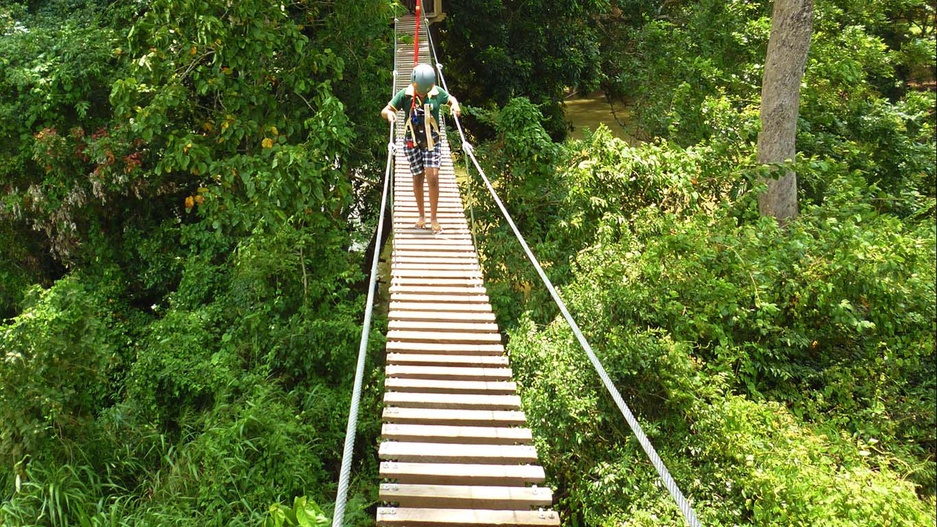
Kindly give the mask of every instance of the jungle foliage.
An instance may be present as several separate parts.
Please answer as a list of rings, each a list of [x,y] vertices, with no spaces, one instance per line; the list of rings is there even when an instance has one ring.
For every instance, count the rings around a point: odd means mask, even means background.
[[[770,170],[755,163],[761,71],[770,23],[770,2],[621,0],[574,2],[448,2],[441,57],[479,143],[476,151],[520,228],[705,525],[933,525],[937,472],[935,92],[919,89],[935,79],[933,0],[818,1],[814,40],[807,66],[798,138],[801,216],[783,229],[756,211],[757,180]],[[27,0],[0,4],[0,450],[0,524],[13,526],[196,525],[314,525],[326,523],[334,498],[365,293],[360,250],[373,230],[387,137],[377,113],[390,94],[392,43],[390,2],[126,0]],[[466,188],[491,296],[557,504],[568,525],[683,525],[678,512],[494,207],[476,183]],[[631,104],[641,145],[626,145],[600,129],[583,141],[561,143],[563,94],[597,87]],[[372,340],[347,522],[370,526],[376,497],[380,320]]]
[[[236,2],[47,0],[0,6],[0,179],[3,191],[0,203],[0,297],[2,366],[0,370],[0,525],[259,525],[268,519],[276,525],[333,501],[363,303],[360,254],[349,249],[365,235],[351,227],[350,217],[363,214],[371,182],[351,176],[383,160],[380,122],[373,118],[373,106],[386,97],[391,57],[388,3],[379,1],[349,3],[240,1]],[[354,486],[349,520],[362,522],[374,489]],[[365,473],[373,463],[366,441],[356,456]],[[377,417],[362,422],[362,434],[374,438]],[[374,392],[365,394],[365,406],[377,404]]]
[[[628,146],[601,128],[583,142],[552,143],[535,99],[515,99],[498,110],[472,109],[494,138],[477,152],[500,195],[608,371],[705,525],[932,525],[937,487],[937,381],[935,283],[935,95],[921,86],[934,80],[933,2],[820,2],[805,82],[795,168],[801,181],[801,218],[784,228],[757,213],[758,179],[770,169],[755,163],[761,72],[770,24],[769,2],[615,2],[601,23],[603,87],[608,95],[631,101],[635,120],[627,125],[646,141]],[[509,352],[541,456],[569,525],[684,525],[678,510],[504,222],[479,185],[470,186],[471,199],[490,293],[502,327],[509,328]]]

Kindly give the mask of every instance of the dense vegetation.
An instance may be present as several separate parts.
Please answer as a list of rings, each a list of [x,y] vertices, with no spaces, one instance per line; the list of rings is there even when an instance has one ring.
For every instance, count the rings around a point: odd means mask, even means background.
[[[538,106],[523,98],[476,114],[494,136],[482,152],[497,187],[597,352],[705,525],[930,525],[935,523],[937,368],[935,364],[935,96],[919,87],[934,77],[934,4],[818,1],[814,35],[803,91],[796,168],[800,179],[801,216],[786,228],[758,214],[756,199],[764,169],[755,163],[761,71],[770,20],[769,3],[705,2],[621,2],[592,19],[602,34],[603,86],[609,96],[629,100],[635,117],[630,130],[647,141],[631,147],[601,129],[583,142],[553,144]],[[543,460],[570,525],[683,525],[677,509],[536,276],[483,191],[475,186],[473,203],[489,284],[502,326],[509,329],[509,351]]]
[[[0,181],[4,182],[0,217],[0,312],[7,318],[0,331],[4,359],[0,371],[0,522],[4,525],[260,525],[272,503],[292,504],[297,496],[322,504],[333,501],[363,307],[360,255],[348,249],[361,241],[350,220],[368,210],[362,205],[384,160],[382,130],[374,109],[390,92],[389,5],[380,1],[346,3],[243,1],[234,2],[53,0],[6,4],[0,10]],[[354,487],[350,519],[362,521],[373,484]],[[370,444],[364,440],[357,458],[368,474]],[[362,433],[374,438],[375,419],[364,423]],[[366,404],[376,405],[377,393],[368,393]]]
[[[919,88],[935,80],[933,0],[819,1],[802,99],[798,140],[801,218],[783,228],[758,214],[755,200],[765,168],[754,163],[761,74],[770,20],[770,2],[632,0],[573,2],[457,1],[441,34],[448,81],[462,98],[487,171],[593,345],[705,525],[934,525],[937,470],[935,92]],[[386,138],[377,113],[391,90],[390,2],[122,0],[30,0],[0,5],[0,494],[0,525],[282,525],[329,509],[334,496],[364,299],[363,246],[372,232]],[[467,187],[492,297],[559,507],[570,525],[683,525],[678,512],[596,377],[491,204],[477,186]],[[585,141],[561,143],[563,92],[597,87],[631,104],[641,145],[626,145],[599,129]],[[373,524],[379,392],[365,393],[348,523]],[[375,336],[367,386],[379,385],[380,336]]]

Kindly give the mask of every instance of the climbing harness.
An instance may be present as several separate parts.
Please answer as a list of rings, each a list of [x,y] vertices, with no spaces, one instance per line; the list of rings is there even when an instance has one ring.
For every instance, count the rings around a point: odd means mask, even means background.
[[[411,98],[411,107],[405,128],[406,136],[406,143],[408,148],[413,148],[418,147],[424,150],[431,150],[435,147],[435,143],[439,136],[439,126],[432,114],[431,104],[424,102],[421,98],[419,104],[417,104],[418,97],[415,93]]]

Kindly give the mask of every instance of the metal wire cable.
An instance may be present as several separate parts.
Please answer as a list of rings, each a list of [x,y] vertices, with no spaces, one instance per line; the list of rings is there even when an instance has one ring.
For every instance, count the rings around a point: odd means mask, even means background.
[[[453,119],[459,132],[463,150],[467,157],[471,160],[490,193],[551,295],[573,331],[593,366],[644,450],[680,509],[688,525],[692,527],[701,527],[692,507],[682,493],[637,420],[606,372],[600,361],[585,338],[560,297],[518,229],[474,155],[474,149],[466,138],[458,116],[453,115]],[[442,71],[442,65],[438,61],[431,37],[429,37],[429,45],[444,89],[448,90]]]
[[[375,236],[375,248],[372,260],[365,314],[357,360],[354,384],[347,425],[337,494],[332,523],[332,527],[343,527],[344,516],[350,479],[350,472],[354,446],[363,380],[365,361],[376,287],[377,271],[381,252],[380,241],[383,235],[385,210],[389,200],[394,165],[396,124],[393,122],[389,124],[389,137],[381,205],[377,230]],[[395,68],[393,72],[392,92],[396,85],[397,74],[396,67],[396,28],[397,20],[395,17]]]
[[[474,155],[473,147],[463,141],[463,149],[472,161],[492,196],[533,265],[585,351],[603,383],[629,425],[683,514],[690,527],[701,527],[691,506],[678,487],[637,420],[613,383],[596,355],[567,309],[565,304],[558,294],[524,239]]]
[[[429,21],[423,15],[426,22],[428,47],[433,59],[441,84],[446,92],[449,93],[449,89],[443,74],[443,65],[438,59],[431,32],[429,30]],[[470,233],[472,237],[473,247],[478,247],[475,224],[474,207],[470,201],[468,205],[470,218]],[[469,196],[473,195],[474,191],[470,174],[469,156],[465,155],[466,173],[466,181],[469,188]],[[453,119],[457,126],[463,147],[468,144],[458,119],[453,115]]]

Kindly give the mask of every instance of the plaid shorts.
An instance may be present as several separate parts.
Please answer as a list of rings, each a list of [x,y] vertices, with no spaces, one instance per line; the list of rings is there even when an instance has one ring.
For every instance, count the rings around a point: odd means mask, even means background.
[[[426,168],[439,168],[441,165],[441,150],[440,141],[438,140],[434,143],[434,148],[430,150],[424,150],[417,146],[411,147],[407,145],[406,140],[404,143],[404,151],[410,165],[410,170],[412,175],[417,175],[423,173]]]

